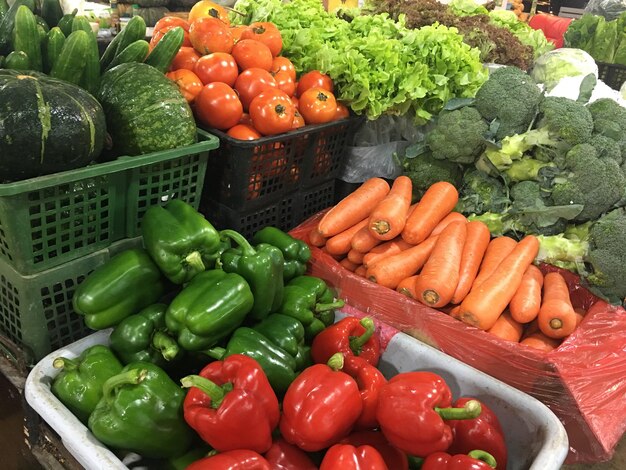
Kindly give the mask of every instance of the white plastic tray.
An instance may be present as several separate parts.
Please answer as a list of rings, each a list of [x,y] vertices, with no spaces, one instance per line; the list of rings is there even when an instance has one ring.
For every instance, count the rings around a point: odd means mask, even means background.
[[[507,470],[559,470],[568,452],[568,439],[564,428],[556,416],[541,402],[403,333],[397,333],[390,340],[378,366],[385,376],[390,377],[400,372],[426,370],[438,373],[446,380],[452,390],[455,399],[462,395],[474,396],[492,408],[502,423],[509,452]],[[109,470],[127,468],[119,458],[98,441],[90,432],[50,391],[51,379],[59,372],[51,366],[54,359],[60,355],[71,358],[78,356],[86,348],[95,344],[108,344],[109,330],[103,330],[56,351],[43,358],[33,369],[27,378],[25,388],[25,397],[30,406],[58,433],[69,452],[88,470],[104,469]]]

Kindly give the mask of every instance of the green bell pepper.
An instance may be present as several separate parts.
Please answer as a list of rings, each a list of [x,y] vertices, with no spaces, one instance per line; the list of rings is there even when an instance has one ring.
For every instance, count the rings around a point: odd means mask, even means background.
[[[235,273],[227,273],[219,269],[201,272],[172,300],[166,312],[165,320],[168,330],[177,337],[178,345],[189,351],[199,351],[212,347],[238,327],[243,321],[253,305],[254,299],[248,283],[243,277]]]
[[[88,424],[89,428],[96,438],[109,447],[134,452],[149,458],[169,458],[179,456],[186,452],[193,442],[193,432],[184,421],[182,405],[186,394],[163,370],[154,364],[145,362],[134,362],[123,368],[121,373],[110,378],[103,385],[103,396],[89,418]]]
[[[84,315],[85,324],[90,328],[96,330],[107,328],[117,324],[127,317],[156,302],[161,296],[165,290],[164,283],[161,273],[146,251],[140,248],[124,250],[97,268],[79,284],[73,296],[73,308],[79,314]]]
[[[164,206],[153,206],[148,209],[142,218],[141,227],[144,244],[149,254],[167,278],[175,284],[183,284],[190,281],[197,274],[214,265],[220,245],[220,237],[218,232],[208,220],[190,205],[179,199],[173,199]]]
[[[138,361],[149,362],[165,367],[181,358],[184,352],[179,346],[174,338],[167,333],[165,322],[165,313],[168,307],[166,304],[158,303],[147,307],[138,313],[128,317],[115,327],[110,336],[110,347],[125,364]]]
[[[305,331],[303,325],[296,319],[287,315],[277,314],[271,314],[259,323],[253,326],[253,329],[261,333],[276,345],[295,358],[298,353],[299,346],[304,343]]]
[[[289,354],[261,333],[249,327],[240,327],[234,331],[225,348],[215,347],[204,352],[211,357],[220,360],[235,354],[243,354],[256,360],[264,371],[274,391],[279,395],[283,395],[296,376],[296,360]]]
[[[302,240],[297,239],[275,227],[267,226],[255,233],[252,240],[254,244],[266,243],[274,246],[280,249],[284,257],[284,269],[283,276],[285,283],[297,276],[303,275],[306,271],[306,266],[311,257],[311,251],[308,245]]]
[[[285,286],[283,302],[277,313],[294,317],[302,323],[305,329],[305,339],[311,340],[326,327],[334,322],[335,314],[334,310],[343,306],[344,302],[340,299],[335,300],[334,295],[323,280],[312,276],[300,276],[293,279]]]
[[[58,369],[62,369],[54,378],[51,385],[51,391],[81,422],[86,423],[102,396],[102,386],[109,378],[120,373],[123,366],[109,348],[103,345],[94,345],[84,350],[78,358],[72,359],[61,357],[54,359],[53,366]]]
[[[265,318],[269,313],[276,310],[282,303],[284,285],[283,276],[284,259],[281,250],[269,244],[260,244],[255,248],[246,240],[244,236],[232,230],[222,230],[220,234],[222,238],[229,239],[237,244],[239,248],[232,248],[225,251],[220,258],[221,266],[224,271],[241,275],[249,284],[254,297],[254,304],[250,312],[250,317],[257,320]]]

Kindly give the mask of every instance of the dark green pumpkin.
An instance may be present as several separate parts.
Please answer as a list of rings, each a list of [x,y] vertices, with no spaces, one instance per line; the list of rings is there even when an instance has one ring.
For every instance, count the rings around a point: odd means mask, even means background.
[[[107,129],[111,136],[115,155],[139,155],[189,145],[197,141],[196,127],[192,111],[175,83],[152,66],[142,63],[123,63],[109,70],[102,77],[98,98],[103,107],[107,122]]]
[[[30,71],[0,70],[0,163],[0,178],[2,182],[19,180],[73,169],[85,166],[98,158],[102,150],[106,131],[106,127],[103,109],[94,97],[79,87],[39,73]]]

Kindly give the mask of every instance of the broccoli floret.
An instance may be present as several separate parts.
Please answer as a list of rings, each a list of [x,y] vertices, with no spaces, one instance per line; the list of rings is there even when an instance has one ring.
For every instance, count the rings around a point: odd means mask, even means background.
[[[552,138],[561,140],[573,146],[574,145],[585,142],[591,137],[594,125],[592,115],[588,108],[582,104],[570,99],[562,97],[547,97],[539,104],[539,121],[537,122],[536,129],[546,129]]]
[[[620,166],[623,162],[623,158],[621,149],[619,144],[614,140],[601,134],[595,134],[586,142],[594,147],[597,153],[600,158],[609,158],[615,160]]]
[[[599,157],[595,148],[589,144],[579,144],[574,147],[566,154],[564,162],[564,171],[555,177],[551,195],[554,205],[583,204],[583,211],[573,220],[580,222],[597,219],[604,213],[611,209],[622,197],[626,180],[619,166],[615,160]]]
[[[524,133],[528,130],[537,113],[539,104],[542,100],[543,96],[533,79],[523,71],[515,67],[508,66],[496,69],[478,91],[475,100],[475,107],[486,120],[491,121],[495,119],[499,120],[499,126],[496,132],[495,139],[500,140],[507,136]]]
[[[402,173],[410,178],[413,183],[413,195],[415,199],[419,199],[428,188],[437,181],[446,181],[458,187],[462,175],[462,171],[460,165],[447,161],[434,159],[429,152],[423,152],[413,157],[410,149],[407,149],[407,154],[412,156],[405,156],[402,162]]]
[[[484,135],[489,127],[477,110],[471,107],[464,107],[451,111],[444,111],[439,115],[436,125],[428,134],[425,142],[432,152],[432,156],[436,159],[449,161],[462,164],[472,164],[485,148]]]
[[[587,269],[585,265],[585,259],[588,253],[588,242],[586,237],[583,239],[569,239],[565,233],[560,233],[548,236],[538,236],[540,247],[537,255],[535,261],[549,264],[575,272],[582,276],[587,275]]]
[[[555,166],[555,164],[551,162],[544,162],[530,158],[524,158],[524,159],[513,162],[511,166],[504,172],[509,182],[516,182],[533,181],[538,179],[539,172],[542,168]]]
[[[490,211],[497,212],[504,211],[510,203],[505,185],[500,179],[489,176],[483,172],[473,168],[470,168],[464,173],[462,186],[459,192],[459,200],[456,206],[455,210],[466,214],[479,214]]]
[[[620,142],[624,137],[624,132],[626,132],[626,110],[616,102],[609,98],[601,98],[587,105],[587,108],[591,113],[594,125],[594,133],[601,134]]]
[[[539,184],[533,181],[524,181],[514,185],[510,189],[510,195],[513,207],[519,209],[527,207],[536,206],[539,202],[543,203],[544,194]]]

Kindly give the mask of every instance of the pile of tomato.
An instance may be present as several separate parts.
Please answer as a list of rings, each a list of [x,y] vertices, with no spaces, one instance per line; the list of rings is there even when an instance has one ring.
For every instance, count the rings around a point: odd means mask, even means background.
[[[244,140],[255,140],[263,136],[279,134],[311,124],[320,124],[349,117],[349,109],[335,99],[332,79],[316,70],[301,74],[298,81],[295,67],[289,59],[279,55],[283,46],[281,33],[272,22],[256,22],[247,26],[231,25],[226,11],[222,6],[207,0],[201,0],[192,7],[187,20],[177,17],[163,17],[155,26],[151,43],[152,48],[169,29],[180,25],[185,30],[185,39],[171,66],[167,76],[177,84],[194,111],[197,121],[205,127],[226,131],[231,137]]]

